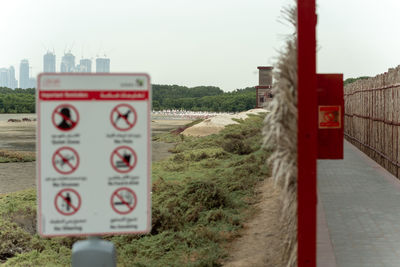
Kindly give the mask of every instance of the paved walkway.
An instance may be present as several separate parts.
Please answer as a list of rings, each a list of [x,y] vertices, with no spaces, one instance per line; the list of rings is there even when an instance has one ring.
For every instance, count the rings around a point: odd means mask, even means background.
[[[318,160],[319,219],[318,238],[318,266],[332,266],[336,265],[341,267],[366,266],[400,266],[400,183],[397,179],[352,145],[345,141],[344,148],[344,160]],[[333,248],[333,253],[329,253],[330,242]],[[325,218],[327,227],[323,227]]]

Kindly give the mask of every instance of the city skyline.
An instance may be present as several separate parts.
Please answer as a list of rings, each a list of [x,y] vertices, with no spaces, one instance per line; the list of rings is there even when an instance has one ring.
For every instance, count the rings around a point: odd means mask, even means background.
[[[21,59],[19,66],[19,81],[15,77],[15,68],[11,65],[8,69],[0,66],[0,87],[6,87],[14,89],[19,88],[23,89],[36,87],[36,77],[32,73],[30,64],[28,59]],[[80,72],[88,73],[92,72],[92,59],[83,58],[79,60],[79,64],[75,64],[75,57],[70,51],[64,54],[61,59],[60,67],[57,71],[56,64],[56,54],[48,50],[43,56],[43,68],[42,72]],[[96,73],[106,73],[110,72],[110,59],[98,57],[96,60]]]

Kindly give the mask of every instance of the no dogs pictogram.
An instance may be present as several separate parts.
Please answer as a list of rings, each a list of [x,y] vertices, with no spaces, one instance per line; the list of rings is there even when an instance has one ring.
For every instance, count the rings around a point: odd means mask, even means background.
[[[56,171],[62,174],[70,174],[72,173],[78,168],[79,164],[79,156],[77,152],[77,151],[70,147],[62,147],[55,151],[55,152],[52,157],[52,164]]]
[[[111,164],[114,170],[120,173],[127,173],[134,169],[137,163],[137,156],[134,150],[131,148],[127,146],[122,146],[117,148],[112,152],[110,160]]]
[[[62,131],[69,131],[75,128],[79,121],[79,115],[78,111],[74,106],[67,104],[61,104],[55,108],[52,114],[52,122],[54,126],[58,129]]]
[[[69,188],[65,189],[64,189],[57,193],[54,200],[54,204],[57,211],[61,214],[66,216],[75,214],[80,208],[81,204],[81,198],[79,194],[76,190]]]
[[[111,206],[114,211],[119,214],[123,215],[127,214],[131,212],[135,209],[137,202],[137,197],[135,193],[132,189],[126,187],[122,187],[114,191],[111,197]]]
[[[129,129],[133,128],[136,123],[137,119],[137,115],[136,111],[131,105],[125,104],[118,104],[111,112],[110,119],[112,124],[117,130],[124,131],[131,130]]]

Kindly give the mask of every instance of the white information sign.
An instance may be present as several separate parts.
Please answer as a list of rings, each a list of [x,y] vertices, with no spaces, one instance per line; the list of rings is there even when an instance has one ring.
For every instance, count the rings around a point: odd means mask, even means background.
[[[44,237],[59,236],[100,235],[150,232],[151,223],[151,167],[150,124],[151,92],[150,77],[146,74],[117,74],[46,73],[38,75],[37,111],[38,117],[37,133],[38,155],[37,167],[38,189],[38,232]]]

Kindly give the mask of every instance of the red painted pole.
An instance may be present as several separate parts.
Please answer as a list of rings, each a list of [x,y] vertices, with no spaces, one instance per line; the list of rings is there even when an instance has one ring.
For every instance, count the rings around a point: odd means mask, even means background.
[[[317,147],[317,111],[316,68],[316,25],[315,0],[298,0],[298,23],[297,27],[298,33],[298,102],[298,185],[297,193],[298,199],[298,267],[316,267],[316,205],[317,201],[316,188],[316,169]]]

